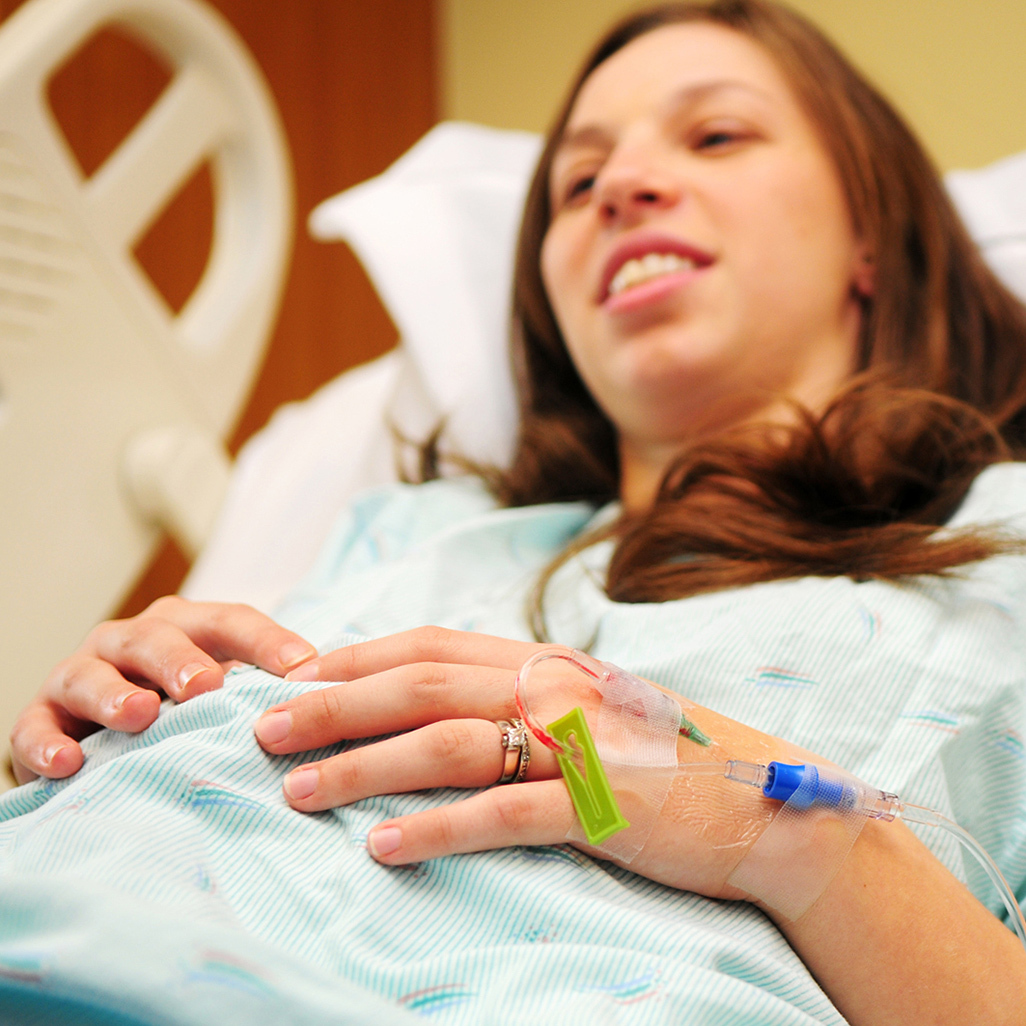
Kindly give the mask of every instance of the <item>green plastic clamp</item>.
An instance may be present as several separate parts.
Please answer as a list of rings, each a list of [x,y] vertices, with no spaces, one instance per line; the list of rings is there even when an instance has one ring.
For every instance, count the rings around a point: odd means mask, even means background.
[[[571,755],[557,754],[557,759],[573,804],[589,844],[598,845],[616,833],[630,825],[620,811],[607,776],[600,760],[582,708],[576,707],[546,728],[565,748],[572,750],[576,746],[583,757],[584,774]]]

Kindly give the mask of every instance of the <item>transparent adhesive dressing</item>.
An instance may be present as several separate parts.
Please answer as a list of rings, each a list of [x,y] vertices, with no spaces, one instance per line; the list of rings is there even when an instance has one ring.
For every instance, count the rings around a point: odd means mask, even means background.
[[[796,920],[815,902],[837,872],[867,821],[903,819],[948,830],[979,860],[1001,897],[1014,928],[1026,948],[1026,921],[1011,889],[985,850],[961,826],[930,810],[901,801],[896,795],[876,789],[838,768],[819,764],[772,761],[764,764],[733,759],[691,717],[689,705],[628,672],[571,649],[555,646],[538,652],[520,668],[513,690],[519,714],[536,739],[556,754],[578,817],[566,840],[590,846],[600,854],[627,864],[642,850],[660,816],[675,778],[719,777],[760,791],[781,806],[732,871],[728,882],[787,917]],[[678,758],[679,739],[694,745],[695,760]]]

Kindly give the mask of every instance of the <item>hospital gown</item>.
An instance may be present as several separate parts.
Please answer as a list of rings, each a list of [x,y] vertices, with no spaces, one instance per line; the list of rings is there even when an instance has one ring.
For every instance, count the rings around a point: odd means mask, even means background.
[[[379,866],[365,852],[366,833],[379,821],[459,797],[449,790],[381,797],[310,816],[290,810],[280,792],[284,773],[312,756],[272,757],[256,746],[251,726],[264,708],[309,689],[250,667],[231,671],[223,689],[178,705],[165,702],[157,723],[137,736],[102,732],[84,741],[86,768],[69,781],[35,782],[0,798],[0,1022],[102,1023],[403,1023],[428,1017],[441,1023],[506,1024],[694,1023],[835,1024],[843,1020],[770,920],[754,907],[675,891],[561,845],[452,856],[410,867]],[[608,546],[600,543],[563,566],[548,589],[546,604],[552,640],[582,648],[743,722],[806,747],[875,785],[955,817],[989,849],[1022,899],[1026,889],[1026,558],[998,557],[953,576],[895,584],[812,577],[739,588],[658,604],[614,604],[600,588]],[[481,485],[470,479],[388,488],[366,495],[345,515],[312,574],[278,616],[323,650],[428,623],[528,640],[524,600],[540,570],[574,535],[613,512],[575,503],[498,510]],[[1026,534],[1026,464],[989,467],[977,480],[953,523],[1001,523]],[[1001,908],[983,878],[947,837],[924,827],[916,831],[996,912]]]

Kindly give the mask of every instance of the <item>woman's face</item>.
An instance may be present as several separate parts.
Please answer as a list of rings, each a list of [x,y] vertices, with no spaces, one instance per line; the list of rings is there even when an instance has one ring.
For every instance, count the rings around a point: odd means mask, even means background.
[[[725,27],[701,23],[662,27],[636,39],[597,68],[580,91],[552,166],[550,181],[553,217],[542,247],[542,272],[548,295],[575,364],[591,392],[618,429],[625,475],[641,460],[658,476],[683,443],[700,433],[751,420],[787,417],[784,396],[821,408],[852,369],[859,322],[858,292],[871,290],[871,268],[855,235],[834,164],[774,61],[758,44]]]

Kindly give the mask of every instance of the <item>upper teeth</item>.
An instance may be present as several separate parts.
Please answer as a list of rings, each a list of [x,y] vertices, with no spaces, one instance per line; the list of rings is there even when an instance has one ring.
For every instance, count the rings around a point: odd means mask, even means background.
[[[694,260],[674,254],[649,253],[642,257],[630,259],[621,266],[610,283],[609,294],[614,295],[628,288],[661,275],[672,273],[681,270],[694,268],[696,265]]]

